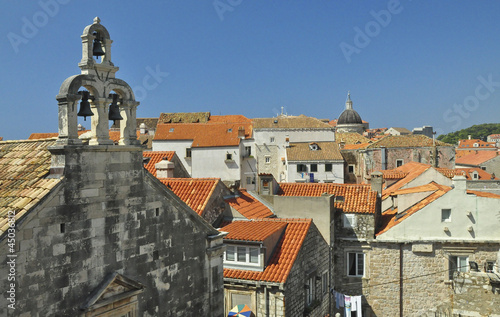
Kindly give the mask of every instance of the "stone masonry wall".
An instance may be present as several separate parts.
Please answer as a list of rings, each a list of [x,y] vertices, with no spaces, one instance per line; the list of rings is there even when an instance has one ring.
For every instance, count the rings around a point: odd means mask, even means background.
[[[460,303],[470,308],[475,298],[477,298],[478,313],[483,311],[479,303],[483,301],[491,302],[494,297],[498,302],[498,294],[495,298],[491,292],[477,292],[477,295],[467,294],[461,297],[455,294],[456,286],[449,279],[449,270],[448,258],[450,254],[469,254],[469,260],[478,262],[480,268],[486,260],[494,259],[498,251],[498,245],[476,244],[472,245],[464,244],[443,244],[435,243],[432,248],[421,252],[417,244],[379,243],[373,243],[367,252],[368,258],[368,268],[363,279],[362,290],[373,316],[398,316],[400,304],[400,245],[403,253],[403,316],[435,316],[436,312],[444,312]]]
[[[303,316],[306,306],[306,291],[304,287],[309,276],[317,276],[321,277],[324,272],[329,272],[329,247],[313,223],[311,226],[300,251],[285,284],[285,316],[290,317]],[[330,299],[329,291],[323,293],[321,279],[315,279],[314,298],[314,305],[318,305],[306,316],[322,317],[328,314]]]
[[[265,173],[271,173],[276,180],[280,180],[279,164],[282,164],[278,152],[279,150],[277,145],[259,145],[261,146],[256,145],[256,154],[258,174]],[[270,156],[270,163],[266,163],[266,156]]]
[[[58,187],[52,191],[40,207],[34,209],[17,225],[16,246],[16,311],[9,311],[9,316],[79,316],[82,312],[79,308],[109,273],[116,272],[145,285],[145,291],[138,295],[138,316],[193,316],[198,315],[223,316],[222,261],[217,253],[211,260],[207,255],[207,235],[216,234],[175,196],[152,176],[145,176],[140,150],[106,147],[93,151],[76,148],[66,154],[66,177]],[[7,246],[5,238],[0,244],[0,262],[6,263]],[[5,297],[0,298],[0,315],[6,316]],[[0,276],[7,276],[6,265],[1,265]],[[0,283],[2,289],[7,289],[7,279],[2,279]]]
[[[231,194],[230,190],[225,186],[223,182],[219,181],[210,198],[204,210],[203,217],[209,224],[213,225],[221,219],[224,211],[227,207],[223,197]]]

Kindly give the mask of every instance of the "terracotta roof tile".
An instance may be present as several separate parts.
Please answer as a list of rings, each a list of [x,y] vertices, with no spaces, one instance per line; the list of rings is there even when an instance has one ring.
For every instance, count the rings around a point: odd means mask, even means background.
[[[208,122],[215,123],[239,123],[243,122],[252,124],[252,120],[242,115],[220,115],[218,116],[210,116],[210,117]]]
[[[193,140],[192,147],[208,147],[231,146],[238,146],[240,142],[240,138],[238,136],[238,130],[242,127],[245,131],[245,137],[249,139],[252,135],[252,126],[250,122],[222,123],[212,123],[207,123],[163,124],[158,124],[154,139],[155,141],[162,140]]]
[[[368,148],[378,148],[383,147],[390,148],[413,147],[432,147],[435,141],[436,146],[453,146],[438,140],[434,140],[424,135],[415,135],[411,134],[409,135],[389,135],[375,142],[368,146]]]
[[[230,233],[224,237],[224,240],[250,241],[254,241],[263,242],[267,238],[277,231],[286,227],[287,223],[282,221],[277,222],[273,221],[268,222],[256,221],[235,221],[221,229],[222,231]]]
[[[51,155],[47,149],[50,146],[55,144],[55,138],[50,139],[15,141],[8,141],[0,142],[0,235],[4,233],[8,226],[7,220],[9,211],[13,210],[16,214],[16,219],[19,219],[45,196],[49,193],[52,188],[60,182],[60,179],[43,179],[49,172],[51,161]]]
[[[41,139],[51,138],[58,137],[58,133],[32,133],[29,137],[28,139],[30,140]]]
[[[286,224],[285,232],[277,244],[272,256],[263,272],[234,269],[224,269],[224,277],[228,278],[249,280],[281,283],[285,283],[304,241],[312,222],[310,219],[271,219],[267,218],[265,219],[255,220],[252,222],[261,223],[263,227],[267,226],[267,222],[274,222]],[[221,229],[221,231],[227,231],[228,226]],[[248,225],[248,221],[242,222]]]
[[[467,190],[467,194],[471,194],[475,195],[479,197],[484,197],[489,198],[500,199],[500,195],[492,193],[479,191],[469,190]]]
[[[248,193],[245,189],[240,189],[240,196],[238,197],[228,199],[224,200],[232,207],[245,217],[249,219],[265,218],[274,216],[273,212],[266,206],[254,197]]]
[[[376,209],[377,193],[371,190],[371,186],[367,184],[346,184],[324,183],[279,183],[280,189],[277,195],[286,196],[298,196],[317,197],[325,193],[344,197],[344,202],[336,201],[335,203],[335,207],[340,210],[347,213],[375,213]]]
[[[312,117],[308,117],[304,115],[298,116],[282,116],[271,118],[254,118],[253,123],[254,129],[267,129],[271,128],[282,129],[291,129],[310,128],[314,128],[333,129],[330,125],[316,118]]]
[[[337,145],[335,142],[315,142],[309,143],[303,142],[305,143],[290,143],[290,147],[286,147],[286,152],[288,161],[343,161],[343,158]],[[317,146],[317,150],[311,150],[310,146],[315,144]]]
[[[494,142],[486,142],[479,139],[462,139],[464,140],[459,140],[458,145],[458,149],[473,149],[471,150],[477,149],[479,150],[483,148],[496,148],[496,143]]]
[[[492,174],[488,173],[480,168],[476,167],[472,167],[474,168],[458,168],[454,169],[440,168],[436,168],[437,172],[438,171],[445,176],[449,178],[453,178],[453,177],[458,175],[465,176],[467,180],[474,180],[474,179],[471,175],[473,174],[472,173],[476,172],[478,176],[477,180],[492,180],[492,179],[496,180],[499,178],[493,176]]]
[[[415,162],[409,162],[395,169],[390,170],[380,171],[384,174],[395,175],[398,173],[405,176],[401,179],[387,188],[383,190],[382,195],[382,199],[386,198],[393,192],[399,189],[407,184],[423,173],[423,172],[432,167],[431,165]]]
[[[164,178],[159,180],[170,189],[176,195],[190,207],[201,216],[203,215],[205,208],[213,193],[220,179],[216,178]]]
[[[175,155],[175,151],[143,151],[143,157],[146,158],[150,158],[149,160],[145,165],[145,167],[150,173],[156,177],[157,175],[155,165],[161,161],[165,159],[169,161],[171,161],[174,155]]]
[[[434,192],[423,199],[408,209],[402,212],[401,216],[397,217],[396,216],[398,213],[398,209],[389,210],[383,213],[381,217],[381,224],[378,231],[375,235],[379,235],[387,231],[393,227],[397,225],[407,218],[431,203],[449,191],[451,187],[440,185],[433,182],[430,184],[412,188],[410,189],[414,190],[407,193],[410,193],[417,190],[418,192],[419,187],[423,187],[422,191],[428,191],[432,185],[434,188]]]
[[[499,152],[497,151],[477,151],[456,159],[456,165],[479,165],[497,156]]]

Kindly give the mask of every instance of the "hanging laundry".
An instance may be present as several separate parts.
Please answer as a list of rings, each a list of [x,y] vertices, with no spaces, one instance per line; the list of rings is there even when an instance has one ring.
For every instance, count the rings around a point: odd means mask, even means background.
[[[351,299],[351,311],[356,311],[357,313],[357,317],[362,317],[362,297],[360,296],[352,296]]]
[[[345,296],[345,317],[351,317],[351,297],[346,295]]]

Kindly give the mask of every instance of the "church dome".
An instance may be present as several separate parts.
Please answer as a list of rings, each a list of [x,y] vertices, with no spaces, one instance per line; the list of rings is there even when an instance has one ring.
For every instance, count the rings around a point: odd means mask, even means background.
[[[345,110],[342,112],[338,119],[337,125],[338,124],[361,124],[363,123],[361,118],[359,114],[353,109],[352,105],[352,101],[350,98],[350,92],[349,92],[347,97]]]
[[[362,124],[362,120],[360,116],[355,110],[351,109],[345,109],[341,114],[338,119],[338,120],[337,124]]]

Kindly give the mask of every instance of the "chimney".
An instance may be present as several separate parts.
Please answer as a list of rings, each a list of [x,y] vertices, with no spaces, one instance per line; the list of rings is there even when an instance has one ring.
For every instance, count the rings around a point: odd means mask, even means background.
[[[468,135],[468,140],[471,140],[471,135]]]
[[[144,122],[140,124],[140,134],[142,135],[146,134],[146,126]]]
[[[341,140],[343,141],[340,141],[339,145],[340,149],[344,149],[345,145],[345,141]]]
[[[372,173],[371,172],[370,185],[371,183],[371,188],[372,190],[377,192],[380,196],[382,194],[383,174],[382,172],[377,171]]]
[[[285,141],[285,145],[288,149],[290,146],[290,142],[288,137],[286,137]]]
[[[238,138],[243,139],[245,138],[245,128],[243,127],[239,127],[238,130]]]
[[[452,187],[456,190],[465,194],[466,190],[466,177],[461,175],[457,175],[452,178]]]
[[[157,169],[157,178],[173,178],[174,176],[174,168],[175,164],[165,159],[163,159],[163,160],[156,164],[155,165],[156,171]]]

